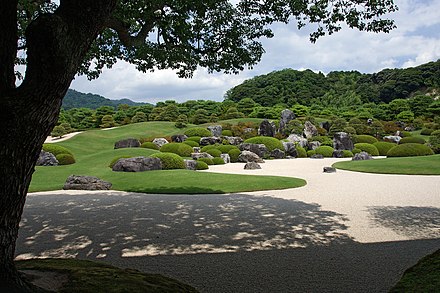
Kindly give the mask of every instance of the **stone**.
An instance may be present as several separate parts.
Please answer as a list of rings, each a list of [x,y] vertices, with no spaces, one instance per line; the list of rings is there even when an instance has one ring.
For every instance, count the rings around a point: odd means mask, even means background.
[[[326,121],[325,122],[321,122],[320,125],[321,128],[323,128],[328,132],[330,128],[331,127],[330,122]]]
[[[343,150],[334,150],[332,156],[334,158],[342,158],[344,157],[343,152]]]
[[[193,147],[193,153],[200,153],[201,152],[201,148],[199,147]]]
[[[208,158],[212,159],[215,158],[211,155],[205,152],[201,152],[203,153],[192,153],[191,155],[192,159],[196,160],[200,158]]]
[[[295,134],[291,134],[287,139],[288,141],[299,144],[301,147],[306,148],[308,143],[307,139],[299,135]]]
[[[230,163],[231,162],[230,159],[230,155],[228,154],[221,154],[220,156],[223,160],[225,163],[226,164]]]
[[[52,153],[41,150],[40,153],[39,157],[36,164],[38,166],[57,166],[59,163],[55,156]]]
[[[322,159],[325,157],[321,154],[315,154],[310,157],[312,159]]]
[[[321,142],[317,141],[310,141],[312,142],[308,142],[308,148],[312,150],[314,150],[321,146]]]
[[[276,127],[274,122],[270,122],[266,119],[264,119],[260,124],[258,131],[258,133],[261,137],[262,136],[274,137],[276,132]]]
[[[336,169],[332,167],[324,167],[323,170],[324,173],[335,173],[336,171]]]
[[[169,143],[168,140],[167,140],[164,138],[155,138],[153,141],[153,143],[157,145],[160,148],[164,145]]]
[[[390,142],[398,144],[400,142],[401,138],[400,136],[384,136],[383,139],[384,141],[389,142]]]
[[[295,119],[295,115],[292,111],[288,109],[284,109],[281,113],[281,116],[279,124],[279,132],[282,133],[287,125],[290,121]]]
[[[361,153],[357,153],[353,156],[352,160],[354,161],[361,160],[370,160],[374,158],[369,154],[366,152],[359,152]]]
[[[220,125],[211,125],[213,126],[208,126],[207,129],[212,132],[211,133],[213,137],[218,137],[222,136],[222,126]]]
[[[244,140],[240,137],[225,136],[224,139],[226,139],[230,145],[238,145],[242,143],[243,141]]]
[[[201,146],[212,145],[217,143],[220,144],[222,143],[222,139],[220,137],[216,137],[215,136],[211,137],[202,137],[200,140],[200,144]]]
[[[67,178],[67,179],[63,187],[64,190],[109,190],[112,186],[111,182],[104,181],[96,177],[92,176],[84,176],[72,175]]]
[[[254,162],[249,162],[245,164],[244,169],[246,170],[250,170],[261,169],[261,167],[258,163]]]
[[[264,157],[265,155],[268,151],[267,147],[263,144],[244,143],[243,143],[239,145],[240,152],[241,151],[250,151],[256,154],[260,157]]]
[[[367,120],[367,124],[370,125],[373,123],[373,119],[372,118],[368,118]]]
[[[242,151],[240,155],[238,157],[238,161],[241,162],[245,162],[245,163],[249,162],[264,163],[263,159],[262,159],[256,154],[250,151],[248,151],[244,150],[246,151]]]
[[[188,137],[186,135],[178,134],[179,135],[175,135],[171,136],[172,143],[173,142],[180,143],[185,141]]]
[[[281,159],[285,158],[286,155],[285,152],[277,148],[271,151],[270,156],[274,158],[275,159]]]
[[[348,133],[344,132],[337,132],[334,134],[333,141],[333,148],[336,150],[353,150],[354,146],[353,142],[351,138]]]
[[[318,131],[316,127],[310,121],[306,121],[304,125],[304,130],[303,132],[306,138],[308,139],[318,135]]]
[[[243,131],[244,134],[250,133],[254,131],[254,128],[253,128],[247,127],[249,128],[244,128]]]
[[[121,140],[116,142],[114,146],[114,149],[125,148],[140,147],[140,145],[141,145],[139,140],[134,138],[129,138],[127,139]]]
[[[298,156],[296,148],[294,143],[290,142],[282,142],[284,149],[285,153],[287,156],[296,157]]]
[[[132,158],[123,158],[118,160],[112,169],[113,171],[124,172],[139,172],[155,170],[161,170],[162,168],[161,160],[159,158],[151,157],[134,157]]]
[[[188,170],[192,170],[195,171],[196,169],[197,161],[195,160],[189,160],[185,159],[184,161],[186,169]]]

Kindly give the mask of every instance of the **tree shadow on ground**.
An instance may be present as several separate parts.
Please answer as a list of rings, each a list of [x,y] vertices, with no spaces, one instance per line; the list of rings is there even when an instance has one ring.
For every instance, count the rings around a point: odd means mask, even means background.
[[[152,256],[157,255],[174,255],[268,250],[315,246],[323,246],[338,243],[353,243],[352,239],[347,235],[344,216],[331,211],[322,211],[319,205],[292,200],[244,195],[156,195],[134,194],[92,194],[71,196],[62,194],[30,196],[27,200],[16,249],[19,259],[35,257],[85,257],[92,258]]]
[[[390,229],[399,234],[413,239],[440,238],[440,208],[428,207],[406,206],[402,207],[398,206],[373,206],[368,208],[370,214],[370,218],[376,225],[380,225]]]

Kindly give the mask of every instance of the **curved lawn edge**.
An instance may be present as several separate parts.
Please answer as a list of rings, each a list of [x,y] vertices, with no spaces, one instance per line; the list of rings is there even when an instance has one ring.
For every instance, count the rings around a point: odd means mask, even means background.
[[[430,156],[407,157],[389,158],[385,158],[361,161],[349,161],[337,162],[332,165],[332,167],[343,170],[367,173],[388,174],[413,175],[440,175],[440,155],[432,155]]]

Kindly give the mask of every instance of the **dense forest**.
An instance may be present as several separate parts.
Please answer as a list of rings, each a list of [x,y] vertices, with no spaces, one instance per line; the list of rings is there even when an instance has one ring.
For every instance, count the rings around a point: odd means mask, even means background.
[[[140,103],[134,102],[128,99],[112,100],[96,94],[78,92],[77,90],[69,89],[63,99],[62,108],[67,110],[74,108],[83,108],[96,109],[102,106],[110,106],[116,108],[121,104],[126,104],[130,106],[138,106],[147,104],[145,103]]]

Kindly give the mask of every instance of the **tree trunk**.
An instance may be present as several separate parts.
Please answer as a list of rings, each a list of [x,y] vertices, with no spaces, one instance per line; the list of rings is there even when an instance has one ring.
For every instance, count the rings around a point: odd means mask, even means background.
[[[8,33],[0,33],[0,44],[5,47],[0,50],[0,70],[2,81],[0,85],[0,161],[2,165],[0,169],[0,292],[35,292],[35,288],[25,282],[16,269],[13,262],[18,231],[28,189],[42,145],[57,121],[62,100],[75,74],[92,43],[113,11],[117,1],[97,0],[67,0],[61,2],[60,6],[54,14],[42,15],[30,24],[26,32],[28,62],[25,78],[21,86],[17,88],[13,84],[14,77],[10,67],[12,52],[16,52],[16,38]],[[2,11],[1,16],[13,16]],[[16,15],[16,9],[12,12]],[[6,71],[4,65],[8,66]]]

